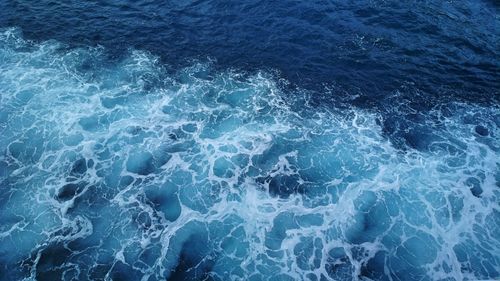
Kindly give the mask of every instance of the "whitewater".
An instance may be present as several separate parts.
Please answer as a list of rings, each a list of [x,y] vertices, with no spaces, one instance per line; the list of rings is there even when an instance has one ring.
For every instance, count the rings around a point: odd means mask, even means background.
[[[24,39],[19,29],[11,28],[0,31],[0,280],[416,280],[492,280],[500,278],[500,109],[497,103],[478,105],[456,102],[438,104],[423,116],[415,112],[413,121],[395,119],[391,122],[407,122],[408,132],[415,126],[432,128],[432,134],[415,136],[420,143],[398,143],[383,131],[388,112],[350,106],[329,107],[311,102],[314,92],[289,86],[287,81],[268,71],[249,72],[215,69],[210,61],[193,61],[190,66],[174,70],[163,64],[154,53],[132,48],[120,60],[108,60],[105,47],[69,47],[54,40],[35,42]],[[399,100],[397,90],[394,94],[393,112],[408,109],[404,99]]]

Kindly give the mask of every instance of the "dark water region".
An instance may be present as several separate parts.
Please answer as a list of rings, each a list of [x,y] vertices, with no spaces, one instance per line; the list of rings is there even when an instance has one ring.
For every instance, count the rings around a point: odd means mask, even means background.
[[[128,280],[132,281],[181,280],[322,280],[496,280],[500,278],[500,195],[499,4],[495,1],[122,1],[0,1],[0,280]]]
[[[248,70],[278,70],[284,78],[304,88],[324,90],[325,85],[341,88],[329,95],[328,99],[344,94],[360,96],[357,105],[377,104],[392,92],[400,90],[403,85],[409,85],[423,93],[421,97],[412,92],[404,93],[419,102],[462,99],[474,102],[498,100],[500,84],[499,73],[499,7],[497,1],[269,1],[142,1],[50,1],[3,1],[0,11],[0,26],[16,26],[21,28],[27,38],[38,40],[55,39],[73,46],[101,44],[114,56],[119,56],[131,48],[150,51],[161,57],[164,62],[175,67],[188,64],[193,59],[203,60],[216,59],[218,67]]]

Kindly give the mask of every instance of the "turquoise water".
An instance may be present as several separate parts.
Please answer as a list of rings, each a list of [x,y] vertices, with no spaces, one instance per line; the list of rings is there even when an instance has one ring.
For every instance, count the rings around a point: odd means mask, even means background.
[[[383,116],[375,110],[346,106],[335,108],[311,102],[313,92],[297,87],[291,89],[277,73],[216,69],[211,61],[193,61],[191,65],[173,70],[152,53],[131,47],[120,60],[108,60],[105,46],[71,48],[54,40],[35,42],[24,39],[19,29],[11,28],[0,32],[0,266],[0,280],[404,280],[458,280],[497,279],[500,275],[499,183],[500,179],[500,110],[498,106],[455,102],[437,104],[422,116],[415,112],[412,120],[392,120],[394,124],[405,121],[415,142],[403,148],[387,136],[381,123]],[[395,91],[393,112],[406,112],[409,106]],[[411,128],[423,128],[416,134]]]

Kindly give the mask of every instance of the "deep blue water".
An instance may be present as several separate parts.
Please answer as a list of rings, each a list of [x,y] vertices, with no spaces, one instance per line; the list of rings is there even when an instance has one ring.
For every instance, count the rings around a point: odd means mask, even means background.
[[[500,278],[500,5],[493,1],[169,1],[14,1],[0,1],[0,280],[441,280],[496,280]]]

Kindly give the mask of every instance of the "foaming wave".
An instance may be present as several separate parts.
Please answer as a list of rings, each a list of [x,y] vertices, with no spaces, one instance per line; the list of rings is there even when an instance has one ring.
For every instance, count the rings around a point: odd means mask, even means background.
[[[170,74],[152,54],[133,50],[122,61],[109,61],[103,48],[69,49],[55,42],[32,43],[24,40],[16,28],[0,32],[0,150],[0,279],[71,280],[270,280],[466,280],[499,278],[500,264],[499,189],[499,108],[457,104],[442,106],[429,113],[420,125],[434,128],[432,140],[428,138],[425,150],[395,147],[381,129],[379,113],[354,109],[334,109],[309,105],[307,91],[284,91],[276,78],[265,73],[243,74],[233,71],[215,72],[208,63],[198,63]]]

